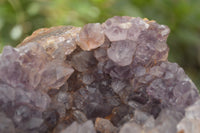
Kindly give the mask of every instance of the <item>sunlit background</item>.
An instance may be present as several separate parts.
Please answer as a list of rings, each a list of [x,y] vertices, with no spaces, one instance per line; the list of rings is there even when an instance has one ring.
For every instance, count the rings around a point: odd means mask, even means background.
[[[155,20],[159,23],[164,24],[169,26],[171,30],[171,33],[168,39],[168,43],[170,48],[169,60],[172,62],[176,62],[185,69],[186,73],[189,75],[200,89],[200,0],[0,0],[0,50],[2,50],[3,46],[8,45],[16,46],[18,44],[27,36],[31,34],[36,29],[44,27],[48,27],[60,25],[67,25],[82,26],[87,23],[98,22],[104,22],[108,18],[117,15],[119,16],[124,15],[138,17],[144,17]]]

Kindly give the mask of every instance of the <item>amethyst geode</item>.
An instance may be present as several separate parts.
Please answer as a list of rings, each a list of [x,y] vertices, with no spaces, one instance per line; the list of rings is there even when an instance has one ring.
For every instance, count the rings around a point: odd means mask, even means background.
[[[0,132],[3,133],[111,133],[200,133],[200,115],[200,103],[198,91],[194,84],[184,72],[184,70],[175,63],[172,63],[167,60],[169,49],[166,43],[168,35],[170,31],[168,27],[146,19],[136,18],[124,16],[122,17],[116,16],[107,20],[102,24],[98,23],[88,24],[83,27],[63,26],[41,29],[36,31],[15,48],[6,45],[0,57]]]

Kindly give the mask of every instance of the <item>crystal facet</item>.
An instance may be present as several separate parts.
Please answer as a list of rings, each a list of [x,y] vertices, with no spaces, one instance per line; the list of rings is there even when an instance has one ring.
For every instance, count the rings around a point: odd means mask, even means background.
[[[200,115],[200,101],[198,89],[180,66],[167,60],[169,49],[166,42],[170,31],[168,27],[146,19],[136,18],[125,16],[116,16],[106,20],[103,24],[97,23],[91,23],[84,26],[83,28],[70,26],[62,26],[40,29],[36,31],[15,48],[8,46],[4,47],[3,51],[0,55],[0,132],[5,133],[101,133],[200,133]]]

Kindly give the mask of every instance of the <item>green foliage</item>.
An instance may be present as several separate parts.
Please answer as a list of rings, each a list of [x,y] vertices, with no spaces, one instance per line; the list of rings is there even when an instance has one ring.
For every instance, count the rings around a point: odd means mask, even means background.
[[[151,19],[155,20],[158,22],[169,26],[171,30],[171,33],[169,37],[168,42],[170,49],[169,60],[173,62],[178,62],[180,66],[184,67],[187,73],[196,83],[199,88],[200,86],[200,24],[200,7],[199,9],[200,1],[198,0],[0,0],[0,51],[4,45],[11,45],[15,46],[22,41],[25,37],[29,35],[35,30],[39,28],[46,27],[61,25],[69,25],[82,26],[87,23],[99,22],[103,22],[108,18],[117,15],[121,15],[145,17]]]

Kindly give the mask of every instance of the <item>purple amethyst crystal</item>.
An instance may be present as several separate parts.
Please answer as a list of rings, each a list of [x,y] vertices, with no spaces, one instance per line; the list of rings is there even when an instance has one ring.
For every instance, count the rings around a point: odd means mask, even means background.
[[[109,58],[116,63],[121,66],[125,66],[130,65],[133,59],[133,55],[134,55],[136,49],[136,45],[138,45],[134,42],[129,40],[126,40],[122,41],[114,42],[112,43],[110,48],[108,48],[107,53]]]
[[[200,112],[199,114],[200,106],[200,100],[197,100],[194,104],[188,107],[185,111],[185,115],[182,120],[178,123],[177,128],[177,129],[179,132],[190,133],[198,133],[200,130],[199,123],[200,125]]]
[[[6,46],[0,56],[0,132],[5,133],[42,133],[46,132],[51,133],[134,133],[200,133],[199,127],[200,119],[198,112],[200,107],[198,90],[192,81],[176,63],[172,63],[167,60],[169,49],[166,42],[170,31],[168,27],[146,19],[136,18],[125,16],[116,16],[107,20],[102,24],[98,23],[88,24],[83,27],[61,26],[41,29],[36,31],[15,48],[10,46]]]

